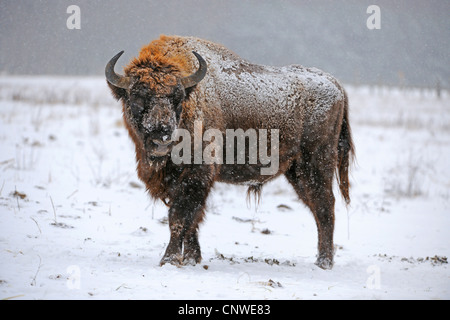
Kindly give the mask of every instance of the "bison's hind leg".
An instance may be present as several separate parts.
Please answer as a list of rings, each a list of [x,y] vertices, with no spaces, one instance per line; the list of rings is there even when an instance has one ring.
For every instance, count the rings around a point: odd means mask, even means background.
[[[334,163],[325,163],[317,159],[328,159],[323,157],[311,157],[311,153],[307,153],[302,154],[302,159],[294,162],[290,168],[285,174],[288,180],[293,186],[300,199],[309,207],[313,214],[316,222],[318,233],[318,255],[316,265],[323,269],[330,269],[333,267],[334,247],[333,243],[334,221],[334,206],[335,200],[332,189],[333,176],[335,167]]]

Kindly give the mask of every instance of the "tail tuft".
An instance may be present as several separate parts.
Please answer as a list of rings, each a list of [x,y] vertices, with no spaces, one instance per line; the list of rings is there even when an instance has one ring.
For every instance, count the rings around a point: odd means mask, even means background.
[[[344,113],[338,145],[338,155],[337,174],[337,178],[340,190],[343,197],[347,205],[349,205],[351,200],[350,199],[349,191],[350,187],[349,178],[349,168],[354,158],[355,152],[355,148],[353,143],[349,121],[348,110],[348,98],[346,93],[344,93]]]

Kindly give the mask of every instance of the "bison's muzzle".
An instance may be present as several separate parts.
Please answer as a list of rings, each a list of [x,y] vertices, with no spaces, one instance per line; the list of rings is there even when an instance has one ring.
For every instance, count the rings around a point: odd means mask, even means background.
[[[152,153],[152,155],[158,157],[165,156],[171,151],[172,141],[170,140],[164,141],[153,139],[152,142],[156,147]]]

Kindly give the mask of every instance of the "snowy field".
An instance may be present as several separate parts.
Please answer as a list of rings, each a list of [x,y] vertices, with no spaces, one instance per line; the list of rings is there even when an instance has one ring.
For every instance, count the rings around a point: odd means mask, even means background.
[[[134,148],[121,121],[121,107],[112,99],[103,78],[53,78],[1,77],[0,83],[0,299],[450,299],[450,270],[446,260],[450,255],[450,95],[445,91],[439,100],[433,91],[405,90],[383,88],[349,87],[350,117],[358,158],[352,170],[352,203],[348,210],[336,192],[335,267],[329,272],[314,266],[317,243],[316,226],[311,213],[298,199],[286,180],[280,178],[265,186],[259,207],[245,199],[246,188],[217,184],[208,202],[207,218],[199,230],[203,259],[201,265],[179,268],[169,265],[160,268],[159,263],[169,239],[166,207],[149,199],[135,173]]]

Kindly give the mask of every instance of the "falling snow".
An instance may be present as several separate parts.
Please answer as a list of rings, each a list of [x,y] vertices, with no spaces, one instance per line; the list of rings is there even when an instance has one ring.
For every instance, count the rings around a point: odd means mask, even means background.
[[[357,152],[357,161],[351,173],[352,205],[347,209],[338,196],[336,201],[335,266],[330,272],[314,266],[317,239],[315,222],[308,209],[300,202],[284,177],[273,181],[264,188],[259,205],[245,199],[246,187],[217,184],[208,200],[206,220],[201,227],[200,238],[203,260],[199,265],[180,268],[168,265],[160,268],[159,263],[169,239],[166,207],[149,199],[135,172],[134,149],[122,123],[120,106],[111,98],[103,78],[1,77],[0,85],[0,298],[29,299],[266,299],[378,299],[405,298],[448,299],[450,285],[447,258],[450,254],[448,226],[450,222],[449,163],[450,134],[449,93],[443,92],[439,100],[432,91],[406,90],[346,86],[350,102],[350,115]]]

